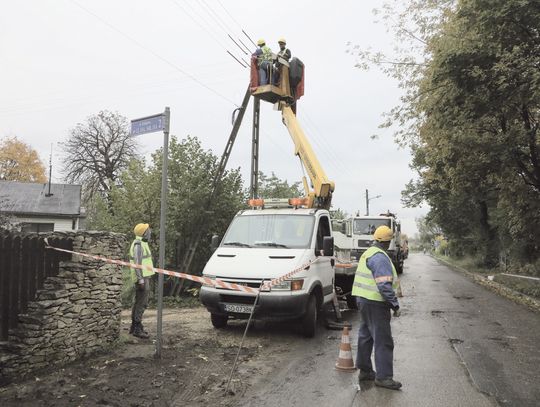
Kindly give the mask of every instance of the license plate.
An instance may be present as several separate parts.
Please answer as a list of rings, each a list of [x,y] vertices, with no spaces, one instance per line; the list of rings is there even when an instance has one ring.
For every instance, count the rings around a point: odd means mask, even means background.
[[[254,307],[249,305],[229,304],[224,304],[224,310],[228,312],[237,313],[251,313],[253,308]]]

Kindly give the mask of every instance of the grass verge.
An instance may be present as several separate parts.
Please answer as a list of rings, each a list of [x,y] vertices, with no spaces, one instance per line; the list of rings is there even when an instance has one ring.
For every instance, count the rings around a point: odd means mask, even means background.
[[[437,255],[433,255],[434,258],[467,276],[477,283],[515,302],[528,307],[533,311],[540,312],[540,284],[536,284],[533,280],[527,280],[502,274],[496,269],[487,269],[479,267],[472,259],[455,259],[445,256]]]

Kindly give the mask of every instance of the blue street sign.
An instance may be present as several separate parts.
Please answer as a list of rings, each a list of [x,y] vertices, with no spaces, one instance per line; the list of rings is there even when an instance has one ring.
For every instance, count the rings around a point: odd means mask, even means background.
[[[159,114],[153,116],[137,119],[131,121],[131,135],[137,135],[159,131],[165,130],[165,120],[163,114]]]

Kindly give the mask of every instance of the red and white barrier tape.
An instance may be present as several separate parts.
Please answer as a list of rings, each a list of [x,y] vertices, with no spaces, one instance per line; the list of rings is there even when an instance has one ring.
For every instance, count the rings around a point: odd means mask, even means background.
[[[288,273],[282,276],[264,283],[260,289],[244,286],[239,284],[226,282],[219,279],[214,280],[206,277],[192,275],[184,273],[167,270],[159,268],[135,264],[124,261],[106,258],[101,256],[92,255],[68,250],[50,246],[46,238],[45,240],[46,248],[54,250],[68,253],[105,262],[111,264],[152,271],[163,274],[193,281],[203,284],[211,285],[215,287],[245,292],[247,293],[256,294],[260,291],[267,291],[273,286],[282,282],[297,273],[310,267],[310,265],[316,262],[318,258],[312,261],[311,260]]]
[[[335,267],[336,268],[348,268],[357,267],[358,263],[340,263],[336,262]]]

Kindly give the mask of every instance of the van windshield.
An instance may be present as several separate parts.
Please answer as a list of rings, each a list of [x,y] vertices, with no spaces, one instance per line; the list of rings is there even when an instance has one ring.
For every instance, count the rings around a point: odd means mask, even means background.
[[[257,215],[239,216],[235,218],[229,227],[222,242],[222,246],[253,247],[288,248],[310,248],[314,222],[314,216],[278,214]]]
[[[371,235],[375,232],[376,228],[380,226],[385,225],[391,228],[391,219],[354,219],[353,233],[359,235]]]

